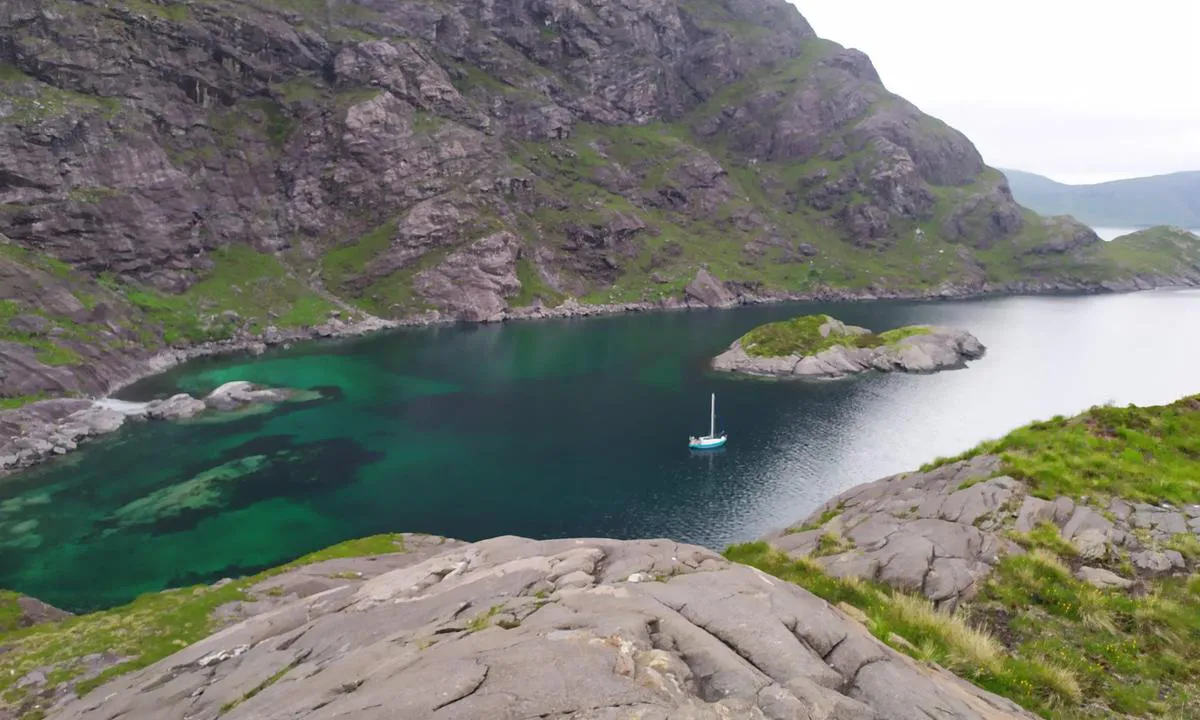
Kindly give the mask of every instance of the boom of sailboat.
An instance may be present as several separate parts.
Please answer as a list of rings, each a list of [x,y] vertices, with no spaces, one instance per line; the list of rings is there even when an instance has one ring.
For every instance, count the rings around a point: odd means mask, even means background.
[[[697,450],[705,450],[718,448],[724,446],[727,440],[727,435],[724,431],[718,436],[715,431],[715,393],[711,397],[710,416],[710,433],[705,437],[689,437],[689,448]]]

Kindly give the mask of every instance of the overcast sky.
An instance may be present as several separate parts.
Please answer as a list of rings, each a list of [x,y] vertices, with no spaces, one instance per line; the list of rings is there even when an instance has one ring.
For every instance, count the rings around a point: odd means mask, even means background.
[[[990,165],[1034,171],[1063,182],[1082,183],[1187,170],[1200,170],[1200,0],[1092,0],[994,0],[982,3],[965,0],[792,0],[821,36],[869,53],[888,88],[969,135]]]

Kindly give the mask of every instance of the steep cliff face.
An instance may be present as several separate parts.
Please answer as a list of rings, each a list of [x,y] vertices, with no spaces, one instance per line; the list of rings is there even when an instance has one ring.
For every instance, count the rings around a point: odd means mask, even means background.
[[[11,0],[0,9],[0,230],[18,246],[67,264],[85,280],[99,278],[144,336],[138,344],[187,343],[275,326],[315,325],[334,309],[398,318],[431,311],[446,319],[493,320],[520,306],[556,304],[568,296],[603,303],[681,301],[702,266],[740,298],[841,290],[866,293],[954,294],[1005,289],[1093,288],[1134,275],[1078,223],[1043,220],[1016,205],[1002,175],[987,168],[967,138],[887,91],[867,56],[819,38],[786,0],[425,0]],[[1139,267],[1147,282],[1162,282],[1161,271]]]

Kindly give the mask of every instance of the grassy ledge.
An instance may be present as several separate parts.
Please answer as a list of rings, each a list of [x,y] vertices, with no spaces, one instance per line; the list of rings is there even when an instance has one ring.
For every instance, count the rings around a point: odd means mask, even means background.
[[[879,333],[853,334],[840,329],[840,322],[827,315],[808,315],[760,326],[745,334],[739,341],[749,355],[761,357],[804,356],[813,355],[837,346],[852,348],[865,348],[896,344],[905,338],[931,333],[931,328],[927,326],[908,326]],[[824,336],[821,328],[830,324],[834,325]]]
[[[1044,499],[1089,497],[1096,503],[1115,496],[1131,501],[1179,505],[1200,502],[1200,396],[1193,396],[1162,407],[1096,407],[1074,418],[1059,417],[1025,426],[1000,439],[987,442],[959,456],[939,459],[921,468],[925,471],[956,461],[985,454],[1001,455],[1006,473],[1028,484],[1033,495]]]
[[[24,719],[40,717],[38,698],[28,697],[26,688],[17,687],[20,680],[31,671],[41,668],[46,674],[48,691],[74,680],[76,693],[83,694],[117,676],[140,669],[212,634],[220,625],[213,612],[226,603],[250,599],[247,590],[259,582],[292,569],[332,559],[371,556],[406,551],[403,534],[384,534],[341,543],[272,569],[216,587],[204,585],[145,594],[127,605],[21,629],[15,628],[16,595],[0,592],[0,648],[0,694],[6,707],[17,710],[16,717]],[[123,661],[89,678],[84,657],[96,653],[112,653]]]

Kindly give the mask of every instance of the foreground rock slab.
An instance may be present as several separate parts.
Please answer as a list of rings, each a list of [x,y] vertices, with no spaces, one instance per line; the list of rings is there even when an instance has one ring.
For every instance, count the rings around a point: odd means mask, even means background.
[[[801,588],[725,560],[708,550],[667,541],[533,540],[504,537],[470,545],[451,544],[438,555],[394,556],[397,567],[363,582],[318,586],[307,597],[276,604],[140,672],[113,681],[53,713],[55,720],[192,720],[377,719],[574,718],[580,720],[746,718],[848,720],[1004,719],[1033,717],[1010,702],[979,689],[935,667],[922,666],[882,645],[860,624]]]

